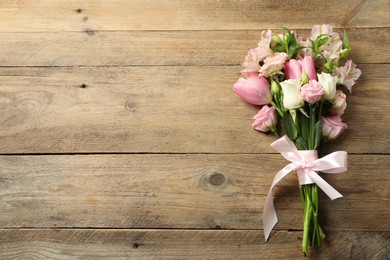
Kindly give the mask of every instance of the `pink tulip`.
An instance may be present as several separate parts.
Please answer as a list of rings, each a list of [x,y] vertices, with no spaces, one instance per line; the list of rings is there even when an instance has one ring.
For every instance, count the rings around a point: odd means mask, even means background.
[[[323,131],[323,136],[327,142],[335,139],[343,132],[347,129],[347,125],[343,122],[342,123],[341,117],[337,116],[331,116],[329,117],[323,117],[323,127],[322,125]]]
[[[275,126],[277,122],[276,110],[274,107],[264,106],[259,111],[253,118],[255,120],[253,124],[252,123],[252,128],[263,132],[267,132],[270,130],[275,130]]]
[[[316,71],[314,61],[311,55],[305,55],[305,57],[301,60],[290,59],[285,65],[285,78],[288,79],[300,79],[303,71],[305,72],[309,80],[315,80],[316,78]]]
[[[315,80],[310,80],[307,84],[303,85],[300,90],[302,98],[310,104],[314,104],[315,103],[321,99],[324,93],[324,90],[322,86]]]
[[[264,77],[259,77],[258,73],[248,73],[246,78],[241,78],[234,84],[233,89],[234,92],[247,102],[254,105],[264,105],[270,103],[272,99],[272,95],[270,90],[269,83]]]
[[[299,60],[300,63],[303,71],[305,72],[309,80],[315,80],[317,75],[315,66],[314,61],[311,55],[305,55],[305,57],[301,60]]]
[[[295,59],[290,59],[285,65],[285,79],[300,79],[302,73],[302,69],[300,63]]]

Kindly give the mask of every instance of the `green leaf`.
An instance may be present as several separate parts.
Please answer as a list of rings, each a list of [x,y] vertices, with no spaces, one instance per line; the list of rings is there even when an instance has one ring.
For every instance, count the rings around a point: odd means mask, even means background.
[[[344,29],[343,36],[343,40],[345,49],[350,49],[349,40],[346,32]]]
[[[319,119],[315,125],[315,130],[314,128],[315,133],[314,140],[314,149],[317,149],[320,144],[322,137],[322,119],[320,119],[320,121]]]
[[[301,114],[300,117],[300,127],[301,131],[300,132],[302,137],[306,142],[308,139],[308,135],[309,131],[308,126],[309,128],[309,122],[308,122],[309,120],[305,115]]]
[[[297,139],[298,135],[298,131],[296,126],[289,111],[284,111],[282,121],[281,119],[281,124],[282,128],[285,133],[290,139],[294,141]]]
[[[297,146],[298,150],[307,150],[309,149],[306,141],[300,136],[299,135],[295,142]]]
[[[317,48],[318,46],[318,48],[320,47],[326,43],[328,42],[329,37],[324,35],[320,35],[322,36],[318,36],[316,40],[316,42],[318,38]]]
[[[273,52],[283,52],[285,50],[283,45],[279,43],[276,43],[278,44],[274,44],[276,45],[272,48]]]

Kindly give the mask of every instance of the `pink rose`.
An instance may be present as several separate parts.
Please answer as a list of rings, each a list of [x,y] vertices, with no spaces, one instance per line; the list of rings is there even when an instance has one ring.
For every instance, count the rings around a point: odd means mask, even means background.
[[[302,98],[306,101],[311,104],[313,104],[320,100],[322,97],[324,93],[324,90],[322,86],[315,80],[310,80],[307,84],[303,85],[300,90]]]
[[[327,142],[335,139],[343,132],[347,129],[347,125],[343,122],[342,123],[341,117],[337,116],[331,116],[329,117],[323,117],[323,126],[322,124],[323,132],[323,136]]]
[[[272,72],[280,70],[283,68],[285,63],[288,58],[288,55],[285,53],[278,53],[276,52],[266,58],[263,65],[259,71],[260,75],[265,76],[263,77],[268,77]]]
[[[235,83],[233,87],[233,91],[238,95],[245,101],[254,105],[264,105],[270,103],[272,99],[272,95],[270,90],[269,83],[264,77],[259,77],[258,73],[248,73],[246,78],[241,78]]]
[[[344,67],[339,67],[335,69],[334,74],[338,76],[338,82],[336,83],[344,85],[351,93],[352,90],[352,86],[356,83],[357,79],[361,76],[362,73],[360,69],[356,68],[356,64],[353,63],[352,60],[348,60],[345,64]]]
[[[267,132],[270,130],[274,131],[277,120],[276,110],[274,107],[264,106],[259,110],[259,112],[252,118],[255,120],[251,127],[262,132]]]
[[[309,80],[315,80],[316,78],[316,71],[314,61],[311,55],[305,55],[303,59],[301,60],[290,59],[285,65],[285,78],[288,79],[300,79],[303,71],[305,72]]]
[[[347,105],[346,100],[346,96],[341,90],[337,90],[334,99],[332,100],[333,102],[333,106],[330,111],[329,111],[331,115],[337,116],[341,116],[344,112],[346,108]]]

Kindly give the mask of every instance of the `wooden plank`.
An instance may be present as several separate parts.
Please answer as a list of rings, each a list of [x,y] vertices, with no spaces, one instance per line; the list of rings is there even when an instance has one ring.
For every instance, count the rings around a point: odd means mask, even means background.
[[[258,230],[235,231],[231,230],[212,231],[208,230],[102,230],[90,229],[86,230],[74,229],[69,230],[57,229],[0,229],[0,255],[2,259],[21,259],[30,258],[49,259],[90,258],[99,259],[103,258],[128,259],[175,259],[296,259],[303,258],[300,249],[301,232],[290,232],[282,231],[276,232],[270,241],[264,242],[262,235]],[[334,231],[328,236],[326,241],[321,247],[310,252],[309,259],[386,259],[389,252],[389,232],[356,232]]]
[[[346,1],[331,0],[327,1],[316,1],[314,9],[312,3],[302,0],[296,1],[292,4],[286,4],[284,0],[266,1],[253,0],[247,1],[217,1],[205,0],[191,1],[173,0],[156,2],[152,0],[139,1],[135,0],[98,1],[86,0],[81,2],[76,0],[64,1],[54,1],[50,0],[38,1],[27,0],[23,1],[3,0],[0,7],[0,31],[6,32],[55,31],[114,30],[220,30],[243,29],[278,28],[285,26],[300,28],[311,28],[313,21],[319,24],[332,22],[334,26],[343,27],[347,26],[358,27],[381,27],[390,25],[389,15],[386,11],[390,9],[389,1],[383,0],[359,1],[350,0]]]
[[[227,153],[275,153],[269,144],[277,139],[273,136],[267,136],[251,129],[252,118],[259,108],[244,103],[231,91],[231,87],[239,77],[239,67],[178,67],[165,66],[159,67],[77,68],[0,68],[0,122],[2,126],[0,133],[0,153],[83,153],[112,152]],[[348,98],[349,105],[345,117],[350,129],[336,142],[327,144],[327,150],[344,149],[351,153],[386,153],[390,151],[389,133],[390,115],[388,97],[390,95],[388,85],[390,64],[371,65],[362,65],[363,75]],[[368,117],[367,111],[376,111]],[[371,135],[374,125],[376,135]]]
[[[30,33],[0,33],[0,66],[113,66],[158,65],[237,65],[242,63],[248,50],[257,46],[260,36],[260,30],[238,31],[110,31],[96,31],[91,30],[83,32],[52,32]],[[372,28],[368,29],[347,29],[353,51],[351,57],[356,63],[390,63],[390,51],[384,47],[390,45],[390,28]],[[306,30],[298,30],[297,33],[309,36],[310,32]]]
[[[262,229],[261,217],[263,204],[274,174],[288,163],[279,155],[106,155],[72,156],[60,155],[48,156],[0,156],[0,206],[2,213],[0,220],[0,227],[88,227],[111,228],[187,228]],[[386,156],[370,155],[351,155],[349,159],[349,172],[337,175],[323,174],[325,179],[346,197],[333,201],[323,195],[321,198],[321,222],[326,230],[341,229],[380,231],[389,231],[389,170],[390,162]],[[275,191],[275,203],[279,219],[276,229],[302,229],[302,210],[296,177],[293,173],[280,183]]]

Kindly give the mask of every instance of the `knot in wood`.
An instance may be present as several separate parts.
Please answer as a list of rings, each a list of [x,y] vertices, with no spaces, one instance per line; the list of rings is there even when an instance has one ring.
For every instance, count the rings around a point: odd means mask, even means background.
[[[214,186],[220,186],[226,181],[226,177],[223,174],[219,173],[215,173],[211,175],[209,179],[210,184]]]

